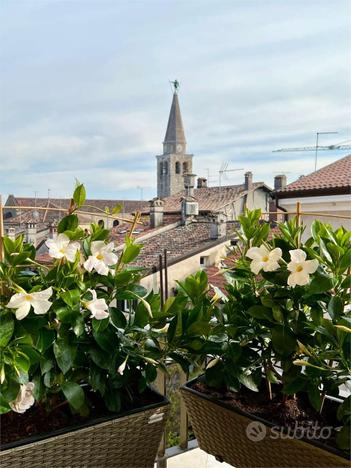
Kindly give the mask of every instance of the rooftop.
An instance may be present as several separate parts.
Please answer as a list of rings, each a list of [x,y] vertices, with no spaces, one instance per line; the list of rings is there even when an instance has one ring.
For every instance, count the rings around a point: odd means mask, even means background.
[[[199,204],[199,211],[206,212],[216,212],[220,210],[224,207],[232,203],[239,198],[247,193],[244,183],[238,185],[234,185],[218,187],[206,187],[194,189],[194,198]],[[164,198],[164,211],[167,213],[180,211],[181,207],[181,199],[186,195],[185,190],[174,195]],[[262,182],[257,182],[252,184],[254,189],[263,188],[269,191],[271,190]]]
[[[168,263],[171,263],[176,260],[180,260],[197,252],[202,251],[228,239],[237,224],[236,222],[226,222],[226,228],[227,236],[216,239],[212,239],[210,234],[211,226],[211,222],[193,222],[186,225],[178,225],[155,234],[144,242],[141,237],[140,241],[144,246],[140,253],[136,265],[150,269],[158,264],[160,254],[167,250]]]
[[[293,195],[299,195],[304,194],[305,196],[323,194],[340,194],[351,193],[351,155],[348,155],[343,158],[316,171],[306,176],[301,177],[293,183],[289,184],[283,189],[277,192],[278,198],[286,198]]]

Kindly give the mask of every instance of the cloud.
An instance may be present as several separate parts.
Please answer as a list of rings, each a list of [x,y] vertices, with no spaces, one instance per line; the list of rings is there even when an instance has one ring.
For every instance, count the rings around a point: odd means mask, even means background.
[[[288,171],[290,180],[313,169],[313,153],[271,153],[279,147],[314,145],[316,131],[337,130],[339,135],[323,137],[323,142],[328,145],[351,137],[351,71],[348,47],[351,37],[349,25],[350,2],[340,0],[337,7],[327,0],[247,1],[226,2],[199,1],[171,2],[152,0],[147,2],[71,1],[37,1],[2,5],[3,26],[0,32],[1,49],[0,192],[32,195],[35,189],[44,195],[49,188],[58,195],[70,194],[75,175],[87,184],[90,197],[139,197],[138,185],[144,187],[145,198],[153,196],[156,190],[155,155],[161,151],[171,98],[167,81],[176,77],[181,81],[180,99],[189,152],[195,153],[195,172],[202,175],[210,171],[216,179],[222,162],[229,161],[231,167],[254,171],[254,176],[271,184],[275,171]],[[320,165],[344,155],[336,152],[320,152]],[[241,181],[243,174],[232,173],[226,182]]]

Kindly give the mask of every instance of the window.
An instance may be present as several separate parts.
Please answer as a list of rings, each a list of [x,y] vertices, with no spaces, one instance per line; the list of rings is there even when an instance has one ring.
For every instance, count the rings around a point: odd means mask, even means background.
[[[100,219],[98,222],[98,226],[101,228],[104,228],[104,220]]]
[[[203,269],[209,266],[210,266],[209,257],[210,256],[200,256],[200,268]]]
[[[175,170],[176,174],[180,174],[181,172],[181,166],[180,162],[176,162],[175,165]]]
[[[113,227],[117,227],[119,224],[119,219],[118,221],[117,219],[113,221]]]
[[[186,174],[188,173],[188,164],[189,163],[185,162],[183,164],[183,173]]]
[[[162,162],[160,162],[160,174],[163,175],[168,173],[168,162],[166,161]]]

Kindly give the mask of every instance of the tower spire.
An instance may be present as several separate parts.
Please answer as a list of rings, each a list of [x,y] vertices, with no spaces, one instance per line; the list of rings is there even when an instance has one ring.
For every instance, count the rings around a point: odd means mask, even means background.
[[[182,120],[179,103],[178,95],[175,89],[173,96],[168,122],[166,133],[164,141],[164,145],[171,145],[175,147],[179,144],[184,146],[186,143],[185,135]]]

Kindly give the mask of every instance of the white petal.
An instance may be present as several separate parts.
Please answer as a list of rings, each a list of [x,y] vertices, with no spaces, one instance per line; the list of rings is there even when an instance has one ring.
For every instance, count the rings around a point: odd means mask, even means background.
[[[91,249],[92,255],[95,255],[101,251],[105,246],[106,245],[104,241],[93,241],[91,244]]]
[[[299,249],[294,249],[296,250],[291,250],[289,251],[291,259],[291,261],[296,263],[300,263],[304,262],[306,258],[306,254],[303,250]]]
[[[68,261],[73,262],[75,261],[77,251],[81,250],[80,249],[80,244],[77,242],[73,242],[69,244],[66,249],[65,255]]]
[[[304,269],[307,273],[311,274],[315,272],[317,270],[319,263],[317,259],[312,259],[314,260],[307,260],[304,264]]]
[[[297,267],[299,264],[300,263],[290,262],[289,262],[287,266],[287,269],[292,272],[295,272]]]
[[[25,301],[16,311],[16,316],[17,320],[21,320],[27,316],[30,310],[31,305],[29,301]]]
[[[87,260],[84,263],[84,268],[89,272],[93,271],[92,270],[95,266],[98,261],[95,256],[89,256]]]
[[[300,272],[296,272],[289,275],[288,279],[288,283],[289,285],[294,287],[297,285],[303,286],[309,283],[309,276],[306,272],[302,271]]]
[[[113,253],[109,252],[104,252],[104,263],[107,265],[113,265],[117,263],[118,259],[117,255]]]
[[[39,315],[44,314],[49,310],[52,304],[50,301],[43,299],[34,299],[32,302],[33,310],[34,308],[34,313]]]
[[[33,293],[29,293],[33,296],[33,299],[38,300],[47,300],[52,296],[53,292],[52,287],[50,287],[42,291],[38,291]]]
[[[278,262],[274,261],[268,261],[263,264],[263,269],[265,272],[276,271],[280,266]]]
[[[90,289],[86,290],[92,294],[92,300],[89,302],[94,302],[97,298],[97,294],[95,290]]]
[[[253,260],[250,265],[250,268],[253,273],[257,275],[260,271],[264,265],[264,262],[259,261],[255,260]]]
[[[282,250],[280,248],[276,248],[269,252],[269,259],[276,262],[281,259],[282,255]]]
[[[114,251],[115,247],[114,242],[111,242],[106,245],[105,246],[103,250],[106,252],[110,252],[112,253]]]
[[[8,308],[16,308],[20,307],[23,303],[28,302],[25,298],[25,296],[28,294],[26,293],[15,293],[11,298],[8,304],[7,305]]]
[[[254,260],[261,260],[264,255],[268,254],[268,253],[267,249],[263,246],[259,247],[252,247],[247,251],[246,256]]]
[[[107,265],[102,261],[97,261],[94,267],[98,274],[99,273],[101,275],[106,276],[108,275],[109,269]]]

